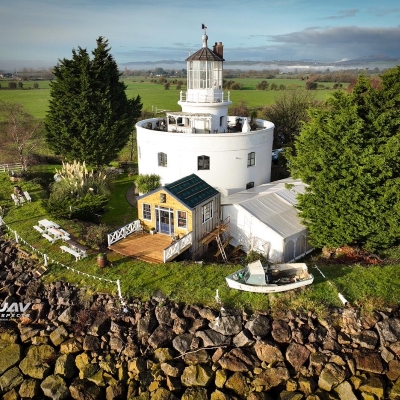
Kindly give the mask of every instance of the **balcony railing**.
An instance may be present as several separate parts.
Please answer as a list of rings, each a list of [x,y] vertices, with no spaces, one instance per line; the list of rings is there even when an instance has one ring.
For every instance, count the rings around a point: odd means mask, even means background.
[[[193,233],[191,232],[190,232],[164,250],[164,263],[180,254],[184,251],[188,249],[192,244]]]
[[[188,94],[188,92],[185,92],[181,91],[180,94],[180,101],[182,102],[205,103],[209,103],[230,102],[230,92],[224,93],[225,92],[219,93],[210,94],[194,93]]]

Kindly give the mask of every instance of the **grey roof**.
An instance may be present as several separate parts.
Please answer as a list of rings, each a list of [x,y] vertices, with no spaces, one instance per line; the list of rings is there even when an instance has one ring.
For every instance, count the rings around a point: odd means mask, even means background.
[[[306,229],[298,215],[298,210],[294,207],[297,203],[297,194],[305,192],[305,185],[299,180],[290,178],[258,186],[251,189],[236,193],[226,197],[222,197],[221,201],[222,205],[237,204],[277,233],[282,237],[289,237],[305,230]],[[284,187],[286,183],[293,185],[290,189]]]
[[[195,60],[206,61],[224,61],[224,59],[218,54],[213,51],[207,47],[204,47],[199,50],[187,58],[185,61],[191,61]]]

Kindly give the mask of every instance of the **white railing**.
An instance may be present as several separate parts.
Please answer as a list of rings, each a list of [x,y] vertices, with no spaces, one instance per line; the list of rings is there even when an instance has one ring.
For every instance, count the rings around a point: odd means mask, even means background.
[[[193,93],[189,94],[186,92],[181,91],[180,94],[180,101],[183,102],[206,103],[225,102],[229,102],[230,100],[230,92],[228,92],[226,97],[225,92],[219,93],[209,94]]]
[[[142,231],[142,227],[140,221],[141,220],[136,220],[107,235],[108,241],[108,246],[126,237],[132,233]]]
[[[164,255],[164,263],[166,262],[175,256],[178,255],[188,248],[188,246],[192,246],[192,232],[190,232],[174,243],[168,247],[163,251]]]
[[[8,164],[0,164],[0,172],[15,171],[19,171],[23,170],[23,167],[21,163],[12,163]]]

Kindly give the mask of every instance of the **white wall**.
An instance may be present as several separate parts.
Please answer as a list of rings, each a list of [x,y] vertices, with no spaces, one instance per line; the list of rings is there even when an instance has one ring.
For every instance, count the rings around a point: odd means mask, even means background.
[[[271,157],[274,125],[270,122],[264,121],[264,129],[243,133],[195,134],[150,130],[143,127],[151,120],[140,121],[136,126],[137,130],[139,174],[157,174],[161,176],[162,184],[170,183],[190,174],[194,173],[225,195],[246,189],[246,183],[253,182],[255,186],[265,183],[270,182],[271,170]],[[210,156],[210,170],[198,170],[197,158],[202,155]],[[160,152],[166,153],[168,158],[168,167],[159,167],[157,154]],[[256,152],[255,166],[247,167],[247,158],[249,152]]]
[[[227,205],[222,206],[223,219],[230,217],[230,236],[233,238],[230,243],[234,246],[241,244],[244,251],[247,252],[251,250],[264,254],[270,262],[274,263],[287,262],[300,258],[312,250],[311,246],[308,244],[306,228],[301,232],[288,238],[284,238],[279,235],[273,230],[245,210],[237,204]]]

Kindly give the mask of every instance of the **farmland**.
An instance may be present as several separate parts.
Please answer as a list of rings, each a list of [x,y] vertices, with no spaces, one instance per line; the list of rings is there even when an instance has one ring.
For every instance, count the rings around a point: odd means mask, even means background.
[[[127,86],[126,92],[129,99],[139,95],[142,101],[144,110],[160,109],[174,111],[179,111],[180,107],[177,103],[179,99],[179,92],[172,82],[169,90],[165,90],[164,85],[157,83],[152,83],[149,78],[142,77],[125,78],[124,81]],[[0,81],[2,89],[0,92],[0,100],[22,104],[31,115],[38,119],[43,119],[48,109],[48,104],[50,97],[50,81],[46,80],[40,81],[23,81],[23,89],[6,89],[9,81],[4,80]],[[230,98],[234,104],[244,100],[248,108],[261,108],[266,105],[273,104],[276,97],[282,95],[283,90],[256,90],[257,85],[263,79],[251,78],[238,78],[233,80],[242,85],[242,90],[230,90]],[[277,78],[266,80],[270,86],[275,83],[278,88],[282,85],[288,90],[293,90],[305,88],[305,82],[300,79]],[[322,88],[314,91],[316,100],[324,100],[335,91],[332,87],[334,83],[324,83]],[[40,88],[33,89],[36,82]],[[181,89],[186,91],[186,86]]]

